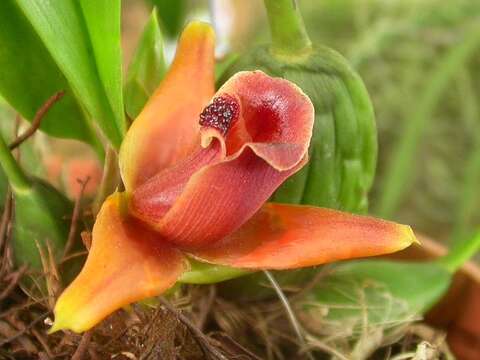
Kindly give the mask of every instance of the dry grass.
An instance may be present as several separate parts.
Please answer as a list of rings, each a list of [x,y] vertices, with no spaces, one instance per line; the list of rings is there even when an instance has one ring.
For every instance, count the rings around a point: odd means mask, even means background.
[[[9,193],[0,226],[0,359],[165,359],[259,360],[315,359],[404,359],[427,360],[451,358],[443,335],[418,322],[416,316],[402,316],[402,304],[378,290],[374,292],[383,314],[385,309],[396,310],[396,317],[370,317],[372,304],[368,290],[371,286],[354,288],[347,294],[356,307],[362,309],[357,317],[333,321],[327,315],[346,304],[316,304],[308,314],[304,313],[306,295],[312,288],[326,281],[329,267],[325,267],[300,287],[283,287],[286,296],[283,302],[275,295],[255,300],[231,299],[223,286],[182,286],[168,296],[168,300],[161,298],[118,311],[89,332],[80,335],[67,331],[46,336],[47,331],[52,322],[52,310],[56,299],[62,290],[61,267],[69,263],[56,264],[48,248],[39,247],[43,260],[43,273],[32,273],[27,267],[13,268],[10,245],[12,202]],[[75,214],[72,219],[72,229],[85,219],[77,201]],[[260,286],[272,287],[265,277]],[[64,260],[75,256],[75,254],[65,254]],[[300,324],[293,325],[298,317]],[[84,233],[83,239],[90,238]]]
[[[277,299],[264,300],[250,303],[229,301],[217,294],[214,286],[188,286],[178,290],[167,302],[151,305],[137,304],[126,310],[118,311],[92,330],[82,336],[68,331],[47,336],[46,332],[52,320],[51,304],[48,298],[33,300],[17,287],[1,302],[0,323],[0,358],[11,359],[28,359],[32,358],[49,359],[173,359],[267,359],[271,360],[302,359],[306,358],[280,304]],[[330,328],[326,322],[326,332],[320,335],[310,331],[305,334],[309,349],[317,359],[410,359],[423,360],[451,358],[442,334],[421,323],[405,323],[397,333],[395,338],[378,336],[382,333],[376,324],[373,331],[367,324],[366,332],[352,341],[347,333],[342,333],[342,342],[337,335],[328,332]],[[12,282],[18,272],[14,272],[2,279],[2,289]],[[350,325],[344,324],[345,330]]]

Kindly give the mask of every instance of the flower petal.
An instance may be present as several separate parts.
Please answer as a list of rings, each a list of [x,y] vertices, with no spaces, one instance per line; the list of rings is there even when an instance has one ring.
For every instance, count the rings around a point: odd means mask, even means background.
[[[134,213],[139,212],[140,216],[136,216],[142,218],[144,213],[149,215],[146,219],[161,219],[184,190],[185,186],[193,174],[208,164],[218,162],[221,158],[222,152],[220,143],[217,140],[205,149],[201,148],[185,159],[174,165],[162,171],[148,181],[134,192],[131,200],[130,209]],[[139,211],[137,209],[138,205]]]
[[[130,191],[143,183],[161,170],[186,157],[198,146],[199,134],[198,116],[214,93],[214,33],[211,27],[207,24],[199,22],[191,22],[185,29],[180,39],[175,58],[169,71],[164,79],[143,110],[131,126],[121,146],[119,159],[122,176],[126,189]]]
[[[330,209],[302,206],[268,203],[251,219],[236,232],[210,247],[193,252],[192,255],[207,262],[241,268],[256,269],[290,269],[317,265],[339,260],[379,255],[398,251],[417,241],[410,227],[375,218],[350,214]]]
[[[312,133],[314,118],[314,110],[313,105],[307,95],[297,86],[293,83],[280,78],[273,78],[260,71],[249,72],[245,71],[236,74],[231,78],[218,90],[211,105],[215,103],[215,99],[228,98],[238,101],[239,107],[239,115],[237,120],[232,120],[226,135],[220,130],[218,124],[204,120],[201,130],[202,144],[205,148],[215,137],[221,142],[228,158],[236,158],[246,148],[252,149],[255,154],[277,170],[282,171],[291,169],[300,163],[307,153]]]
[[[308,97],[295,85],[283,79],[272,78],[259,71],[239,73],[228,81],[217,93],[212,102],[201,114],[202,142],[205,150],[218,151],[209,164],[198,168],[189,179],[181,174],[189,171],[181,168],[191,166],[192,161],[187,161],[173,172],[161,173],[133,192],[129,208],[132,214],[148,224],[170,241],[186,249],[196,248],[210,244],[221,239],[236,230],[258,210],[282,182],[302,167],[307,160],[307,153],[313,125],[313,107]],[[174,178],[176,172],[180,181],[168,180],[176,186],[166,186],[165,181],[166,174]]]
[[[136,220],[122,214],[122,195],[117,193],[107,199],[98,215],[93,231],[92,245],[84,268],[78,276],[62,294],[55,305],[55,323],[51,331],[56,331],[62,329],[70,329],[77,332],[81,332],[87,330],[114,311],[130,303],[161,293],[172,286],[184,271],[186,266],[184,258],[180,252],[172,248],[154,233],[144,227]]]

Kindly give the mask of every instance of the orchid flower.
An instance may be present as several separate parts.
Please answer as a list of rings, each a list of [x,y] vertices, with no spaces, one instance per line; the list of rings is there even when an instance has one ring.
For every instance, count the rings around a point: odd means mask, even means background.
[[[314,207],[269,203],[268,199],[277,188],[308,161],[308,151],[314,119],[314,110],[311,102],[301,89],[286,80],[270,77],[259,71],[237,73],[214,94],[214,35],[210,25],[194,22],[188,25],[181,36],[174,61],[167,75],[127,133],[120,150],[119,161],[125,192],[112,194],[103,204],[93,229],[91,248],[83,270],[59,298],[55,308],[54,331],[67,328],[79,332],[87,330],[114,311],[133,302],[160,294],[170,288],[189,269],[190,259],[242,269],[290,269],[317,265],[338,260],[389,253],[408,247],[415,239],[410,227],[382,220]]]

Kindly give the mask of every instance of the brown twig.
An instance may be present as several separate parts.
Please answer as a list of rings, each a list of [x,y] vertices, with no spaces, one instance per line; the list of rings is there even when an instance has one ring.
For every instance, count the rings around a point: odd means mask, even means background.
[[[150,332],[155,322],[161,313],[162,311],[161,307],[157,307],[153,315],[146,326],[143,331],[143,334],[146,335]]]
[[[14,306],[13,306],[7,310],[1,313],[0,314],[0,319],[6,318],[7,317],[19,311],[26,309],[35,305],[39,304],[45,300],[45,298],[41,298],[41,299],[33,301],[26,302],[22,304]]]
[[[223,348],[234,351],[236,357],[245,356],[253,360],[262,360],[261,358],[240,344],[232,338],[226,334],[221,332],[216,332],[210,335],[215,339],[213,340],[217,341]]]
[[[13,204],[13,200],[11,190],[12,189],[8,188],[4,205],[4,209],[0,223],[0,278],[2,278],[4,273],[9,267],[9,262],[8,258],[9,252],[8,242],[7,240],[11,232],[9,231],[12,214]]]
[[[86,250],[82,250],[66,255],[68,256],[63,257],[59,264],[62,265],[67,262],[78,257],[80,257],[84,256],[88,254],[88,251]]]
[[[9,343],[16,340],[16,339],[20,337],[32,328],[38,323],[41,321],[51,313],[50,309],[49,311],[46,312],[42,314],[36,319],[23,329],[18,332],[14,335],[9,338],[4,340],[0,342],[0,348],[8,343]]]
[[[204,354],[205,358],[211,358],[221,360],[227,360],[227,358],[222,354],[214,347],[210,343],[208,337],[203,334],[190,320],[179,311],[172,306],[169,302],[162,298],[159,298],[160,303],[170,312],[176,316],[180,322],[182,322],[190,332],[201,349]]]
[[[4,204],[4,210],[0,223],[0,251],[1,251],[5,242],[7,231],[8,226],[11,219],[12,205],[12,194],[10,188],[7,191]]]
[[[27,269],[27,265],[23,265],[21,268],[11,275],[11,279],[10,283],[0,294],[0,301],[8,297],[8,296],[11,292],[16,286],[22,277],[25,273]]]
[[[48,353],[42,352],[40,352],[36,355],[38,355],[38,359],[41,360],[50,360],[52,357],[47,354]]]
[[[74,360],[82,360],[87,352],[93,333],[92,329],[83,334],[82,338],[76,350],[71,359]]]
[[[108,349],[108,347],[123,336],[130,330],[131,326],[127,326],[125,327],[124,327],[122,331],[121,331],[115,336],[111,338],[106,342],[102,344],[99,346],[99,350],[102,351],[106,349]]]
[[[54,104],[60,100],[65,94],[65,91],[59,91],[49,98],[37,111],[31,123],[31,126],[22,134],[15,139],[9,146],[10,150],[14,149],[20,145],[26,140],[32,136],[39,128],[44,117]]]
[[[47,341],[44,336],[41,332],[34,328],[32,329],[32,333],[45,351],[46,357],[48,359],[50,359],[54,357],[53,353]]]
[[[22,324],[15,324],[15,322],[9,321],[5,321],[1,320],[0,323],[0,334],[2,337],[9,338],[16,335],[19,329],[18,325],[22,326]],[[38,352],[37,348],[30,338],[26,336],[20,336],[15,339],[19,344],[23,350],[30,354],[34,354]]]
[[[16,360],[10,352],[7,352],[7,351],[0,348],[0,358],[3,359],[1,356],[3,356],[5,359]]]
[[[43,273],[45,279],[48,295],[48,303],[50,308],[53,308],[55,299],[57,294],[61,291],[60,288],[59,274],[55,261],[52,261],[53,255],[48,237],[46,240],[46,249],[35,237],[34,240],[38,253],[40,257]],[[41,290],[41,285],[37,284],[38,289]]]
[[[200,330],[203,330],[206,324],[208,317],[208,315],[214,303],[216,295],[216,287],[213,285],[209,287],[209,293],[199,314],[197,322],[197,325]]]
[[[81,207],[81,202],[85,188],[91,178],[89,176],[84,180],[77,180],[81,185],[80,191],[77,198],[75,202],[71,223],[67,240],[64,250],[62,258],[65,258],[70,252],[74,245],[76,232],[77,234],[78,221],[80,217]]]

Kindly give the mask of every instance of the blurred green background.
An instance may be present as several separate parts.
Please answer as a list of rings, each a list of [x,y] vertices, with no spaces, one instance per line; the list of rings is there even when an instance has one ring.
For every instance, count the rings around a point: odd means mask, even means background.
[[[413,225],[416,230],[443,241],[455,241],[470,235],[480,223],[480,115],[479,108],[480,2],[471,0],[448,1],[434,0],[340,0],[312,1],[300,0],[309,30],[315,40],[337,49],[349,59],[365,81],[375,107],[379,137],[379,162],[370,208],[373,213]]]

